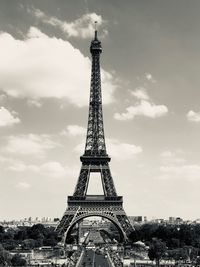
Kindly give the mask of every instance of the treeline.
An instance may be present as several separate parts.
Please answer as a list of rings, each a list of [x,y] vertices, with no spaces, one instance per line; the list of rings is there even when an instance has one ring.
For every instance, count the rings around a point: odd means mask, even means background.
[[[200,247],[200,224],[192,225],[183,224],[179,225],[169,225],[149,224],[144,224],[140,226],[137,226],[135,229],[136,231],[132,233],[131,237],[133,241],[141,240],[142,241],[148,245],[152,240],[152,239],[156,238],[161,240],[165,242],[166,246],[170,249],[179,248],[186,246],[191,246],[199,249]]]
[[[135,231],[129,236],[133,247],[136,241],[142,241],[148,248],[148,255],[151,260],[155,260],[158,266],[161,259],[175,260],[176,262],[188,261],[192,262],[192,266],[196,266],[200,267],[200,224],[192,225],[182,224],[178,225],[143,224],[145,225],[139,225],[135,227]],[[12,258],[9,255],[9,251],[19,248],[27,250],[43,246],[56,246],[60,239],[54,227],[45,227],[41,224],[37,224],[30,227],[25,226],[14,229],[11,228],[5,229],[0,225],[0,265],[3,266],[3,262],[15,266],[22,266],[25,264],[24,260],[18,254]],[[76,237],[71,237],[71,243],[75,242],[74,239]],[[136,246],[136,250],[141,249]]]
[[[151,260],[155,260],[158,266],[161,259],[170,260],[174,260],[177,262],[191,262],[193,266],[200,266],[200,224],[192,225],[183,224],[179,225],[169,225],[149,224],[145,224],[136,227],[135,231],[129,236],[133,244],[137,241],[141,241],[145,243],[145,245],[149,247],[148,251],[148,255]]]
[[[3,247],[6,250],[10,251],[20,247],[21,248],[26,250],[27,249],[31,249],[43,246],[56,246],[56,245],[60,240],[56,231],[54,227],[45,227],[41,224],[37,224],[30,227],[26,226],[20,227],[16,229],[8,228],[10,229],[4,229],[1,225],[0,228],[0,243]]]

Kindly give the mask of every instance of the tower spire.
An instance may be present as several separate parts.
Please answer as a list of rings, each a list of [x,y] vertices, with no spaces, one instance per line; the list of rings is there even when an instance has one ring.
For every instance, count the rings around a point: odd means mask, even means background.
[[[93,39],[97,40],[97,23],[99,22],[95,21],[95,38]]]

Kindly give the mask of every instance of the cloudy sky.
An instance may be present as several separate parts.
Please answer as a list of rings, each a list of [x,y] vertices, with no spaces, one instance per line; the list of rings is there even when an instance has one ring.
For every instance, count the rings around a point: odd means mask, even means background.
[[[90,80],[90,59],[89,46],[94,33],[94,20],[98,21],[99,35],[102,42],[103,50],[101,58],[105,132],[108,152],[112,158],[111,169],[118,194],[124,196],[124,207],[128,215],[145,215],[149,218],[158,217],[180,216],[186,219],[199,218],[200,186],[200,65],[200,19],[199,14],[200,0],[141,0],[127,1],[113,0],[107,1],[87,0],[83,1],[49,0],[0,0],[0,204],[0,219],[17,219],[27,217],[61,217],[66,207],[66,196],[72,194],[79,174],[81,164],[79,158],[83,151],[87,121]],[[94,194],[101,192],[99,177],[92,175],[88,193]]]

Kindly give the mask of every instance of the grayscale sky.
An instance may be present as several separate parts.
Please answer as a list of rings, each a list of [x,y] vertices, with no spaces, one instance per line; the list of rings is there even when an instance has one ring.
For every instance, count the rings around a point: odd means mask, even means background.
[[[81,165],[79,158],[83,152],[87,122],[90,79],[90,59],[89,46],[94,33],[94,20],[98,21],[98,32],[104,49],[101,58],[105,132],[108,153],[112,158],[111,169],[118,194],[124,196],[124,207],[128,215],[140,215],[159,218],[173,216],[179,216],[185,219],[195,219],[200,217],[199,209],[200,197],[200,89],[200,0],[170,0],[166,1],[154,0],[101,0],[70,1],[62,0],[0,0],[0,186],[0,219],[17,219],[27,217],[61,217],[66,208],[66,196],[72,194],[78,177]],[[90,184],[89,193],[100,193],[99,177],[93,176]]]

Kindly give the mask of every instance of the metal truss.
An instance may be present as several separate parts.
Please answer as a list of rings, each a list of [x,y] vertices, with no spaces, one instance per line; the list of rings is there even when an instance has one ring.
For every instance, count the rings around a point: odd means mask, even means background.
[[[118,229],[121,236],[121,241],[127,241],[128,239],[129,234],[131,233],[133,229],[129,221],[127,216],[124,211],[122,205],[114,203],[110,203],[108,204],[105,202],[100,205],[97,205],[100,203],[93,203],[89,206],[85,206],[84,200],[83,203],[79,206],[75,205],[71,206],[68,202],[69,206],[64,215],[57,229],[64,238],[66,239],[74,225],[85,218],[92,216],[100,216],[106,218],[112,222],[117,228]]]
[[[71,228],[80,220],[89,216],[101,216],[106,218],[113,222],[118,228],[122,235],[123,241],[127,240],[130,233],[133,229],[123,208],[122,203],[123,205],[122,197],[117,195],[112,176],[110,171],[109,164],[110,158],[107,154],[105,141],[103,120],[102,101],[101,86],[100,63],[100,55],[102,51],[101,43],[97,38],[97,31],[95,31],[95,38],[91,43],[90,50],[92,58],[91,86],[90,91],[89,108],[88,123],[85,150],[83,156],[81,156],[81,160],[82,164],[79,176],[73,196],[68,196],[68,207],[61,220],[57,228],[61,235],[65,235],[65,240],[68,233],[69,234]],[[87,195],[87,190],[91,172],[100,172],[104,195],[102,196],[94,196],[92,197]]]

